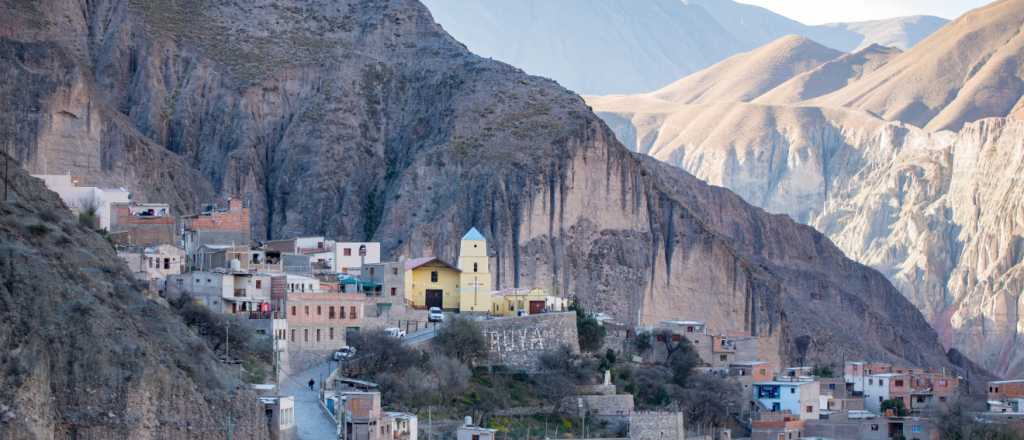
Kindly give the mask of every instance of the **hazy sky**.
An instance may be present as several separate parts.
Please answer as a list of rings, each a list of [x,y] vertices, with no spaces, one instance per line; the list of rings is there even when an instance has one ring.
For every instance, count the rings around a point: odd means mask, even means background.
[[[818,24],[841,21],[860,21],[909,15],[934,15],[949,19],[953,19],[971,9],[987,4],[991,0],[736,0],[739,2],[761,6],[788,17],[809,24]]]

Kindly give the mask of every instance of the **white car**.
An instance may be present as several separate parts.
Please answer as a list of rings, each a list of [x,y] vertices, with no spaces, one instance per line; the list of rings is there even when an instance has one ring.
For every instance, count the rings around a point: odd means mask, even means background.
[[[406,331],[401,329],[397,327],[390,327],[384,329],[384,333],[389,336],[395,338],[402,338],[406,336]]]
[[[444,314],[442,309],[438,307],[431,307],[428,311],[428,322],[444,322]]]
[[[357,350],[353,347],[345,346],[333,353],[333,360],[338,361],[349,359],[355,356]]]

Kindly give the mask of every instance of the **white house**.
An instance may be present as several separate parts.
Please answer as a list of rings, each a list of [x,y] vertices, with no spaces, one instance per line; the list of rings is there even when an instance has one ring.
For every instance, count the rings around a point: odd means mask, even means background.
[[[887,400],[896,399],[904,400],[904,408],[911,409],[908,399],[910,382],[908,376],[904,374],[891,373],[865,375],[864,392],[865,409],[877,414],[881,415],[881,403]]]
[[[820,385],[813,381],[769,381],[753,383],[753,399],[762,405],[769,412],[788,412],[797,416],[802,420],[815,420],[819,418],[819,407]]]
[[[319,279],[310,277],[292,274],[286,274],[287,285],[285,290],[289,293],[319,292],[321,288]]]
[[[118,203],[127,203],[131,201],[131,193],[123,188],[103,188],[84,186],[80,186],[80,179],[67,174],[62,175],[34,175],[32,176],[43,180],[48,189],[57,193],[73,213],[78,214],[89,208],[95,208],[98,222],[97,226],[102,229],[110,230],[112,214],[111,204]]]

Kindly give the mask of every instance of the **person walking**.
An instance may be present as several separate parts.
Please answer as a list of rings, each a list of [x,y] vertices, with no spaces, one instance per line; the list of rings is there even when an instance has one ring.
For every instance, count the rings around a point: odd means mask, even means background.
[[[308,383],[308,385],[311,392],[312,390],[313,392],[315,383],[314,379],[311,378]]]

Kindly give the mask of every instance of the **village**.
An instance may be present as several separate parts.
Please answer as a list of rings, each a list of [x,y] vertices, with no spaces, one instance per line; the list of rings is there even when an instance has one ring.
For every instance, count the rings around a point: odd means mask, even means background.
[[[207,312],[222,322],[224,343],[217,352],[223,362],[235,365],[266,407],[267,423],[275,439],[408,440],[442,438],[492,440],[512,438],[751,439],[759,440],[822,439],[939,439],[943,420],[965,394],[981,394],[955,373],[868,359],[847,361],[833,365],[786,365],[775,340],[764,337],[720,332],[707,326],[697,314],[647,325],[625,324],[599,310],[583,312],[570,293],[555,294],[537,286],[495,289],[486,235],[474,227],[461,231],[456,262],[427,255],[387,260],[379,243],[312,236],[256,241],[252,232],[249,202],[233,197],[193,213],[175,213],[167,203],[136,203],[125,189],[93,187],[70,175],[39,175],[81,219],[106,234],[129,269],[153,297],[198,316]],[[367,357],[388,343],[408,357],[437,343],[447,329],[458,326],[471,329],[483,342],[483,355],[462,360],[476,374],[507,372],[508,381],[529,382],[552,371],[552,353],[561,353],[581,374],[558,393],[542,394],[549,401],[473,414],[453,414],[396,400],[385,384],[372,380],[386,375],[351,376]],[[967,415],[973,420],[1024,430],[1024,379],[988,382],[986,408]],[[703,379],[725,387],[722,395],[707,396],[701,413],[669,403],[678,395],[695,396]],[[561,412],[565,418],[540,432],[525,422],[525,435],[510,421],[542,412]],[[256,335],[271,359],[266,366],[245,357],[246,344],[237,340],[247,330]],[[648,366],[657,366],[676,387],[664,388],[641,380]],[[693,357],[689,364],[681,360],[687,352]]]

